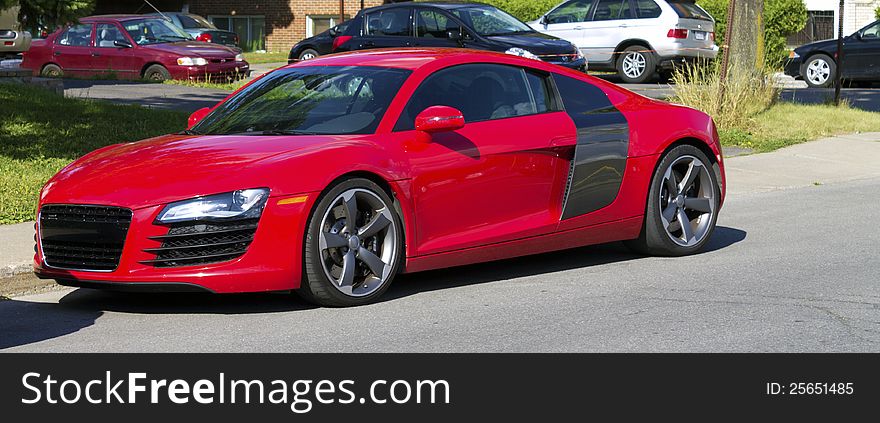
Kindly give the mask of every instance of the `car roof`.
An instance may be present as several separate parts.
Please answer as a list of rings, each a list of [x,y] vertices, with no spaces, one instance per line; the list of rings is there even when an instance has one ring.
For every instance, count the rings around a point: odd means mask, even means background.
[[[515,57],[510,55],[486,51],[455,48],[409,48],[392,48],[372,49],[348,52],[322,56],[292,65],[323,66],[368,66],[397,68],[411,70],[415,70],[429,63],[439,59],[454,59],[458,58],[465,61],[482,56],[488,56],[499,55],[503,57]]]
[[[488,4],[476,2],[456,2],[452,1],[450,2],[410,2],[392,3],[363,9],[362,11],[366,12],[389,9],[404,7],[411,7],[415,6],[420,7],[433,7],[450,10],[466,7],[481,6],[492,6]]]
[[[135,19],[152,18],[152,16],[143,15],[135,14],[108,14],[106,15],[97,15],[80,18],[80,21],[84,21],[103,20],[113,20],[122,21]]]

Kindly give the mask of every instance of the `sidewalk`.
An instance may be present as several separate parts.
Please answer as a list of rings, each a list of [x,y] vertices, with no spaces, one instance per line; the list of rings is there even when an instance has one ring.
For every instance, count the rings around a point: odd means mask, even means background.
[[[869,178],[880,178],[880,132],[833,137],[792,146],[770,153],[733,157],[726,160],[728,198],[768,191],[829,184]],[[33,222],[12,225],[0,225],[0,277],[30,272],[33,255]]]

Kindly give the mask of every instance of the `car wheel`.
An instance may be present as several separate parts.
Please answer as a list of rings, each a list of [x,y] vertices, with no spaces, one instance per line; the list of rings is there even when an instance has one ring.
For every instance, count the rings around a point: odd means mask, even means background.
[[[692,254],[700,250],[707,242],[715,228],[720,198],[720,190],[716,173],[707,156],[697,148],[689,145],[680,145],[669,151],[661,160],[653,176],[648,198],[643,229],[638,239],[627,242],[627,246],[641,253],[665,256],[678,256]]]
[[[144,74],[144,78],[149,81],[160,82],[171,79],[170,73],[164,66],[158,65],[151,65],[145,70]]]
[[[303,280],[297,293],[307,301],[326,306],[350,306],[366,304],[377,298],[388,288],[400,266],[403,255],[403,231],[401,221],[387,193],[372,181],[355,177],[338,184],[323,196],[314,210],[308,225],[304,245],[304,263]]]
[[[63,77],[63,71],[58,65],[52,64],[47,64],[42,68],[41,75],[45,77],[58,78]]]
[[[817,54],[809,58],[804,65],[801,73],[806,83],[811,87],[828,87],[832,85],[835,78],[836,68],[836,64],[832,58],[823,54]]]
[[[654,75],[656,71],[656,67],[654,57],[649,51],[647,47],[637,45],[626,48],[623,52],[619,53],[617,61],[617,72],[619,77],[626,83],[644,83]]]
[[[302,61],[307,60],[315,58],[319,56],[319,54],[316,50],[312,49],[309,48],[304,50],[300,53],[298,61]]]

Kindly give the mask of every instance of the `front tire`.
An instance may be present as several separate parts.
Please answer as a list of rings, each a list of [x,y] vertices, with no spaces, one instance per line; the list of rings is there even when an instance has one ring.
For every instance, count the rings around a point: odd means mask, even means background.
[[[831,57],[823,54],[816,54],[808,58],[801,71],[804,80],[810,87],[819,88],[825,88],[831,86],[835,80],[835,76],[837,71],[835,62]]]
[[[320,55],[316,50],[309,48],[307,48],[301,52],[298,58],[299,61],[309,60],[317,57]]]
[[[62,69],[58,65],[52,64],[46,64],[41,71],[41,75],[44,77],[59,78],[63,77],[64,73]]]
[[[400,267],[403,255],[403,227],[392,200],[384,190],[371,180],[354,178],[342,182],[330,189],[317,204],[309,221],[304,243],[303,280],[297,293],[307,301],[324,306],[352,306],[370,303],[386,291]]]
[[[627,48],[618,55],[616,66],[618,76],[626,83],[644,83],[654,76],[656,72],[656,66],[654,57],[647,47],[636,45]]]
[[[626,243],[631,249],[644,254],[664,256],[680,256],[693,254],[701,250],[708,241],[714,230],[720,203],[720,189],[716,173],[708,157],[699,149],[690,145],[680,145],[669,151],[661,160],[653,176],[648,196],[644,225],[639,238]]]
[[[164,66],[160,65],[151,65],[145,70],[144,74],[144,78],[150,81],[156,82],[160,82],[171,79],[170,73]]]

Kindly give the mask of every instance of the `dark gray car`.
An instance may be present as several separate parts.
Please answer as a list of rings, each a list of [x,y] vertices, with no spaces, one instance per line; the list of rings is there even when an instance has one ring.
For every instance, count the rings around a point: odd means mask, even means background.
[[[164,16],[168,19],[175,25],[181,28],[189,34],[196,40],[206,42],[215,43],[237,48],[239,47],[239,37],[235,32],[218,29],[210,22],[201,16],[192,14],[177,12],[163,12],[162,14],[156,13],[149,14],[156,16]]]

